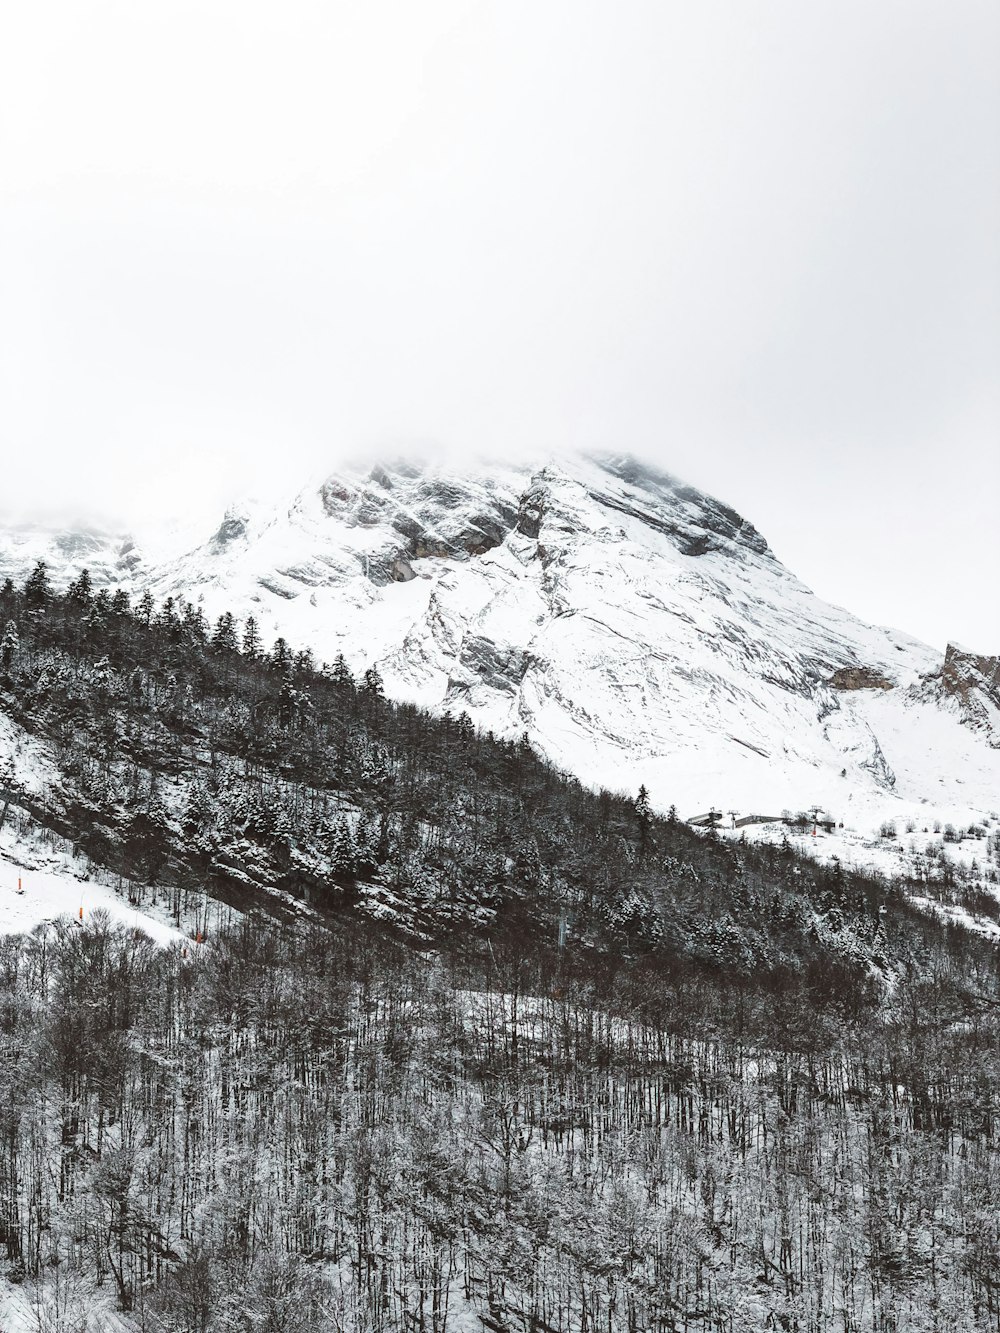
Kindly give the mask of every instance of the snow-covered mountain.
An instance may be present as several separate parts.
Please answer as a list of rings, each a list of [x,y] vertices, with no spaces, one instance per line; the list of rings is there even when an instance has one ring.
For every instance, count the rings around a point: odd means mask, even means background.
[[[643,781],[661,806],[675,802],[685,815],[712,807],[769,814],[818,804],[856,827],[890,816],[965,820],[1000,806],[1000,674],[996,660],[950,648],[947,657],[904,634],[869,625],[816,597],[779,562],[761,534],[729,507],[631,458],[611,458],[530,464],[347,466],[279,512],[233,508],[209,540],[172,560],[94,563],[98,577],[200,602],[211,618],[225,610],[256,617],[266,643],[278,633],[329,661],[341,651],[355,670],[376,662],[390,693],[438,709],[467,710],[479,724],[505,735],[527,734],[552,760],[585,781],[633,791]]]
[[[126,534],[92,526],[63,527],[58,524],[7,523],[0,530],[0,582],[8,578],[21,585],[39,560],[45,561],[54,585],[63,587],[78,576],[84,567],[89,569],[95,584],[130,585],[139,575],[145,562],[133,538]]]

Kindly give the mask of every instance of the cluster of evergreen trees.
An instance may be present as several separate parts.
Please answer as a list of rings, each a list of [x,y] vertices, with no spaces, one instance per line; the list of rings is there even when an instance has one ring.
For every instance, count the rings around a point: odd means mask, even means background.
[[[40,565],[22,589],[0,588],[0,615],[8,624],[0,703],[19,723],[54,747],[57,774],[45,795],[19,798],[36,818],[57,828],[94,861],[128,881],[132,895],[157,882],[217,897],[244,909],[279,910],[267,889],[276,885],[317,912],[373,915],[422,939],[484,938],[498,933],[561,936],[594,958],[654,956],[664,968],[706,967],[756,978],[787,978],[864,1003],[874,971],[885,970],[911,919],[902,894],[875,879],[797,861],[787,849],[734,848],[654,815],[645,790],[635,799],[589,791],[542,761],[527,744],[478,733],[467,716],[441,718],[386,700],[375,667],[356,682],[342,659],[323,666],[280,639],[266,652],[252,616],[241,626],[227,613],[210,626],[197,606],[170,598],[157,608],[147,594],[132,608],[124,592],[93,591],[86,572],[57,597]]]
[[[912,910],[901,885],[799,859],[788,849],[731,844],[654,813],[648,798],[591,792],[543,762],[530,748],[386,699],[375,669],[356,681],[343,661],[321,665],[281,640],[265,652],[256,625],[225,615],[209,626],[196,605],[94,590],[85,574],[56,596],[40,566],[23,588],[0,587],[0,704],[53,759],[42,788],[14,769],[0,773],[0,808],[13,807],[23,827],[51,828],[137,901],[154,892],[185,921],[185,900],[229,903],[240,915],[213,930],[207,949],[162,949],[101,919],[45,926],[0,948],[0,1237],[11,1273],[70,1308],[99,1281],[143,1328],[189,1333],[256,1328],[430,1329],[571,1330],[842,1331],[1000,1327],[997,1246],[1000,974],[993,945]]]

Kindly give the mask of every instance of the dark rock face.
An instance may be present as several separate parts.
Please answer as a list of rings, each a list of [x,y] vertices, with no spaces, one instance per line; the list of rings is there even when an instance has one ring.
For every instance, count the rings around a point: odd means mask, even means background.
[[[632,494],[591,492],[593,498],[603,505],[627,514],[666,536],[686,555],[696,557],[727,547],[743,548],[761,555],[769,553],[768,543],[756,529],[732,508],[660,471],[631,457],[609,457],[595,460],[603,470],[631,488]]]
[[[849,691],[873,689],[889,690],[894,688],[894,683],[878,670],[867,666],[841,667],[833,673],[828,682],[832,688],[842,691]]]
[[[141,567],[143,557],[132,538],[126,538],[119,550],[117,562],[117,566],[122,572],[125,577],[129,577]]]
[[[452,678],[449,683],[449,693],[459,697],[468,690],[471,680],[510,695],[515,694],[528,669],[528,654],[523,648],[498,645],[480,635],[468,635],[463,642],[460,659],[463,675],[461,679]]]
[[[0,581],[9,576],[15,584],[23,584],[39,559],[45,561],[53,588],[63,590],[86,567],[96,588],[129,581],[144,563],[143,555],[129,536],[84,525],[62,528],[18,524],[0,526]]]
[[[867,770],[881,787],[892,789],[896,783],[896,776],[888,763],[877,738],[872,733],[872,753],[866,760],[862,761],[861,767]]]
[[[54,545],[59,554],[68,560],[82,558],[102,552],[106,544],[106,540],[100,536],[83,530],[75,530],[59,534],[54,541]]]
[[[1000,706],[1000,656],[976,654],[961,648],[955,644],[948,644],[941,676],[947,688],[960,692],[973,687],[982,689]]]
[[[974,730],[984,733],[990,745],[1000,749],[1000,656],[977,654],[949,643],[941,668],[923,678],[913,691],[917,698],[952,702],[958,709],[963,722]]]
[[[956,698],[974,721],[988,724],[990,720],[988,704],[1000,710],[1000,656],[975,654],[949,643],[939,677],[941,688],[946,695]],[[1000,735],[996,735],[993,742],[1000,746]]]
[[[212,545],[214,549],[219,550],[233,543],[246,535],[248,526],[248,520],[246,516],[238,513],[228,513],[212,538]]]
[[[563,480],[560,468],[547,466],[524,479],[529,483],[518,493],[507,478],[500,479],[474,472],[466,479],[459,474],[444,475],[408,462],[376,466],[364,473],[330,476],[319,493],[325,512],[350,526],[388,525],[403,540],[368,564],[368,575],[376,581],[407,577],[410,561],[430,558],[463,560],[482,555],[502,544],[513,531],[530,540],[541,540],[546,520],[554,518],[554,490]],[[770,553],[765,539],[732,508],[631,457],[618,456],[591,460],[607,476],[607,485],[589,489],[587,495],[607,510],[626,515],[665,536],[684,554],[695,558],[712,551]]]
[[[517,531],[530,539],[534,540],[538,538],[546,509],[546,487],[540,483],[531,487],[521,496],[516,523]]]
[[[366,573],[373,582],[406,581],[415,576],[410,562],[427,558],[464,560],[482,555],[500,545],[517,524],[518,512],[514,497],[501,491],[424,472],[415,464],[401,463],[390,467],[376,466],[361,483],[342,476],[330,477],[320,490],[320,499],[326,513],[351,526],[374,526],[385,523],[402,540],[367,560]]]

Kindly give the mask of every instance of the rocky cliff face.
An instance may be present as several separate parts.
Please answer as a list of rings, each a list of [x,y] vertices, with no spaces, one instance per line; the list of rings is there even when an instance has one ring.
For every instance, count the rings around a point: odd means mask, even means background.
[[[931,701],[955,712],[964,724],[979,734],[991,747],[1000,748],[1000,657],[978,654],[949,643],[943,664],[936,670],[925,675],[910,691],[916,700]]]
[[[266,641],[280,634],[330,660],[341,651],[355,670],[377,662],[390,693],[439,709],[467,710],[479,724],[507,736],[527,735],[556,763],[587,781],[633,790],[643,781],[655,795],[686,808],[825,808],[883,811],[886,801],[993,806],[1000,786],[995,661],[950,652],[948,659],[903,634],[867,625],[816,597],[781,564],[758,531],[730,507],[630,458],[611,458],[455,468],[413,463],[343,468],[282,511],[232,509],[210,539],[178,558],[128,569],[108,559],[96,573],[109,581],[202,602],[207,614],[255,615]]]

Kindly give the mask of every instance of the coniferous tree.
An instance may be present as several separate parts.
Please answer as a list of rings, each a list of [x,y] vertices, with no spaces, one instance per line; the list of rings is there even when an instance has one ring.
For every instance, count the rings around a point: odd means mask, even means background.
[[[383,681],[377,665],[373,664],[366,669],[363,679],[363,692],[370,698],[381,701],[385,696]]]
[[[342,652],[338,652],[330,671],[330,677],[334,684],[340,687],[353,689],[355,684],[354,679]]]
[[[243,636],[242,647],[243,655],[253,661],[260,655],[262,644],[257,622],[251,613],[246,619]]]
[[[80,611],[86,611],[90,606],[93,599],[93,588],[89,569],[84,568],[76,580],[71,583],[67,590],[67,597]]]
[[[291,663],[292,655],[287,641],[283,636],[279,636],[275,641],[271,656],[272,665],[279,671],[283,673],[287,671]]]
[[[46,562],[39,560],[25,584],[23,596],[26,609],[31,612],[40,612],[44,610],[50,597],[50,588]]]
[[[634,812],[638,829],[640,856],[645,857],[648,847],[653,816],[647,788],[644,784],[640,786],[634,806]]]
[[[357,853],[350,827],[345,820],[340,820],[336,828],[331,851],[331,864],[334,877],[339,881],[345,883],[353,881],[357,868]]]
[[[310,675],[314,673],[315,669],[315,658],[311,649],[307,647],[296,653],[294,661],[296,673],[300,675]]]
[[[156,623],[162,627],[169,627],[177,622],[177,616],[176,601],[174,597],[168,596],[164,601],[156,617]]]
[[[202,606],[189,603],[184,603],[183,618],[183,626],[186,639],[192,644],[201,646],[207,643],[209,638],[207,621]]]
[[[9,671],[19,647],[19,640],[16,623],[11,619],[6,625],[2,640],[0,640],[0,665],[5,672]]]
[[[235,619],[231,613],[227,611],[219,617],[212,635],[211,646],[215,652],[235,653],[238,649],[238,644]]]
[[[307,705],[307,696],[295,684],[290,670],[286,670],[282,683],[279,696],[278,713],[280,723],[284,727],[289,727],[302,713]]]

